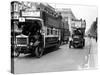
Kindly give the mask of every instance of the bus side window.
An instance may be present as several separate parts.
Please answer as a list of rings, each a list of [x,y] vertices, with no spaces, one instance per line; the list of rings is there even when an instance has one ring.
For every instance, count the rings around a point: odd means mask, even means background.
[[[55,35],[57,35],[57,29],[55,32]]]
[[[51,27],[51,36],[53,33],[53,29]]]
[[[53,30],[53,35],[55,35],[55,30]]]
[[[56,35],[58,35],[58,30],[56,30]]]
[[[49,31],[50,32],[48,28],[47,29],[47,35],[49,35]]]
[[[58,29],[58,35],[60,35],[60,31]]]

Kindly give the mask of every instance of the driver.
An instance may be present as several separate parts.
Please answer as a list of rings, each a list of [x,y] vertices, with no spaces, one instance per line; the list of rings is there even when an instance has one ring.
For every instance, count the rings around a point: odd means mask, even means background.
[[[31,43],[30,44],[34,47],[38,46],[42,46],[42,37],[41,33],[37,30],[37,32],[31,34]]]

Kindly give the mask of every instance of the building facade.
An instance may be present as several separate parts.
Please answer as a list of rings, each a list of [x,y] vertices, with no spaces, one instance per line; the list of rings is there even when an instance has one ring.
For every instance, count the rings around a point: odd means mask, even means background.
[[[66,29],[68,30],[66,31],[70,31],[70,33],[67,34],[70,34],[71,32],[71,27],[71,23],[73,19],[77,19],[76,18],[73,13],[71,9],[67,9],[61,8],[63,9],[56,9],[57,12],[61,13],[62,19],[63,24],[64,22],[64,26],[62,23],[62,27]]]
[[[76,19],[76,18],[73,13],[71,9],[65,9],[61,8],[63,9],[56,9],[56,11],[61,13],[62,17],[62,20],[65,24],[66,22],[65,28],[70,30],[68,31],[71,31],[71,23],[72,19]]]

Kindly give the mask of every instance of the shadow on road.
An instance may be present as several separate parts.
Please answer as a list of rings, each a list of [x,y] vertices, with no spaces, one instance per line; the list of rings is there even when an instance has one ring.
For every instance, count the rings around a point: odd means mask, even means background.
[[[35,57],[35,53],[34,55],[30,54],[23,54],[23,53],[18,57],[11,57],[13,58],[24,59],[24,58],[27,59],[38,59]],[[46,54],[51,53],[60,49],[61,48],[51,47],[50,48],[46,48],[44,51],[43,56],[48,55]]]
[[[44,55],[49,54],[47,53],[51,53],[60,49],[61,48],[51,47],[50,48],[46,48],[43,54]]]

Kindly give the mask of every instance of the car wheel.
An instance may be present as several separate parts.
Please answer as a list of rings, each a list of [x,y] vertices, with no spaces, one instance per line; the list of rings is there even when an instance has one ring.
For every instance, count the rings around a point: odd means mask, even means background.
[[[74,44],[73,46],[74,48],[78,48],[78,46]]]
[[[71,48],[71,44],[69,42],[69,48]]]
[[[84,47],[85,45],[85,40],[84,38],[83,45]]]
[[[69,48],[71,48],[71,46],[72,42],[70,40],[69,44]]]

